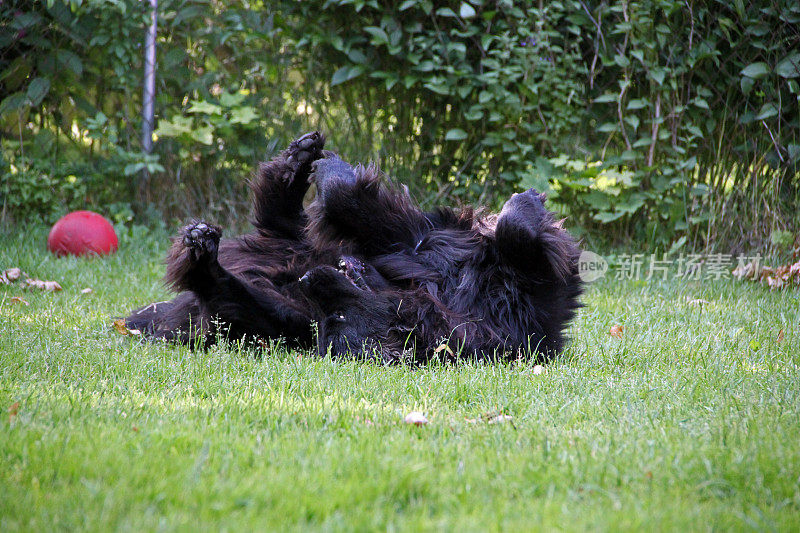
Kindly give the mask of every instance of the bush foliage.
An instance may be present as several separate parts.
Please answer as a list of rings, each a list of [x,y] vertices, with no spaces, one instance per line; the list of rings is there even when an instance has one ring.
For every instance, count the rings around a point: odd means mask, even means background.
[[[90,200],[128,202],[139,212],[148,201],[172,217],[196,214],[197,208],[217,219],[243,212],[244,181],[256,160],[268,157],[301,131],[318,127],[329,134],[331,146],[353,160],[372,159],[409,186],[424,203],[477,201],[496,205],[513,191],[531,187],[545,190],[586,235],[616,239],[639,238],[663,246],[684,235],[697,243],[757,245],[774,232],[798,229],[794,215],[800,202],[800,7],[791,0],[689,3],[667,0],[609,2],[431,1],[323,0],[219,3],[189,0],[162,0],[159,9],[156,152],[141,154],[138,134],[140,126],[142,50],[147,3],[134,0],[52,1],[0,7],[0,114],[5,156],[16,168],[43,169],[41,183],[74,175]],[[23,207],[16,174],[3,171],[4,206],[14,216]],[[138,177],[144,167],[155,177],[142,186]],[[58,194],[60,204],[76,201]]]

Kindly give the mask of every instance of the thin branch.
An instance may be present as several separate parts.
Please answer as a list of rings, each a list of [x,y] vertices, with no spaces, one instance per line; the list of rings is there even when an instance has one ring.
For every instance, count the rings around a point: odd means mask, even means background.
[[[652,167],[653,165],[655,148],[657,139],[658,131],[660,124],[659,120],[660,118],[661,96],[660,91],[657,95],[655,106],[655,112],[652,129],[651,140],[647,161],[647,166]]]

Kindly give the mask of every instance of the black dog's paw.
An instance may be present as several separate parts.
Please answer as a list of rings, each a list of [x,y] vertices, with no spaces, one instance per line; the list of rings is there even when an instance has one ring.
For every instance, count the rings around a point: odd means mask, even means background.
[[[343,271],[328,265],[323,265],[314,268],[305,273],[299,280],[299,287],[306,295],[314,300],[324,308],[344,298],[360,298],[368,291],[360,286]]]
[[[547,198],[547,194],[543,192],[539,193],[536,189],[532,188],[521,194],[529,196],[533,200],[539,202],[543,207],[546,202]]]
[[[365,274],[365,265],[359,260],[350,256],[342,256],[338,263],[338,271],[343,274],[360,289],[369,290],[369,288],[364,278]]]
[[[552,217],[545,205],[547,197],[545,193],[539,193],[534,189],[530,189],[522,193],[515,193],[505,204],[500,214],[501,218],[513,219],[519,224],[525,225],[537,231],[542,222],[549,221]]]
[[[286,157],[287,171],[283,176],[284,181],[290,183],[294,180],[296,175],[302,170],[309,170],[311,163],[323,157],[323,149],[325,142],[325,138],[322,133],[315,131],[304,135],[293,141],[285,153]]]
[[[328,289],[340,284],[343,280],[348,281],[345,275],[340,271],[330,266],[323,265],[314,268],[308,271],[298,280],[301,288],[308,291],[316,289]]]
[[[204,221],[199,221],[186,226],[183,230],[183,245],[191,251],[192,259],[196,261],[204,260],[209,261],[215,261],[217,258],[219,243],[222,233],[219,227],[209,224]]]
[[[317,184],[317,199],[325,206],[331,198],[337,196],[348,196],[358,180],[356,172],[354,168],[334,154],[330,154],[325,157],[314,162],[309,180]]]

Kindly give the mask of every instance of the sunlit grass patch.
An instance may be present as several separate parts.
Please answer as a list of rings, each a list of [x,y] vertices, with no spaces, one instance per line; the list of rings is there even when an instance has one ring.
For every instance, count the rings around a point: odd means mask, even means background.
[[[800,524],[800,306],[796,292],[771,292],[760,286],[729,281],[632,283],[607,279],[589,287],[566,354],[537,374],[533,363],[429,365],[418,368],[322,358],[277,347],[262,354],[243,347],[220,345],[200,352],[119,335],[111,327],[112,320],[136,306],[169,296],[159,282],[166,237],[123,238],[119,253],[106,259],[55,259],[44,252],[44,230],[0,239],[0,270],[16,265],[37,278],[57,280],[65,289],[56,293],[22,291],[10,285],[0,290],[0,529],[288,529],[519,530],[542,529],[797,529]],[[421,426],[403,423],[409,411],[423,412],[429,423]],[[489,424],[499,413],[511,417],[507,422]],[[30,305],[9,302],[21,295]]]

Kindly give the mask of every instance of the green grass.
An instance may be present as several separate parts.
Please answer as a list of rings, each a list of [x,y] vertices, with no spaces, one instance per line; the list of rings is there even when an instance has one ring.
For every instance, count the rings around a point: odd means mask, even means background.
[[[589,288],[584,309],[572,330],[574,341],[563,358],[536,376],[532,364],[384,367],[372,363],[335,361],[277,350],[260,358],[245,350],[223,346],[195,354],[182,347],[153,345],[118,335],[110,329],[111,317],[167,295],[158,282],[167,239],[160,235],[123,238],[119,253],[107,259],[54,259],[43,250],[46,232],[36,229],[0,238],[0,269],[18,265],[35,277],[60,281],[63,292],[43,295],[0,286],[0,530],[306,529],[321,530],[587,530],[798,530],[800,523],[800,308],[797,292],[772,293],[759,286],[729,282],[601,282]],[[513,416],[513,424],[468,423],[468,419],[499,412]],[[423,428],[405,425],[402,417],[411,410],[424,410],[431,422]],[[614,323],[625,327],[621,340],[607,334]],[[686,302],[696,297],[711,302],[698,308]],[[13,417],[6,410],[17,401],[20,409]],[[9,302],[19,294],[30,306]]]

